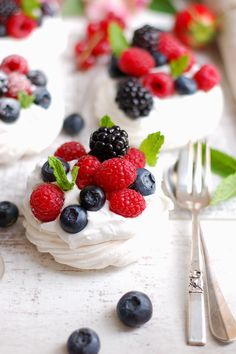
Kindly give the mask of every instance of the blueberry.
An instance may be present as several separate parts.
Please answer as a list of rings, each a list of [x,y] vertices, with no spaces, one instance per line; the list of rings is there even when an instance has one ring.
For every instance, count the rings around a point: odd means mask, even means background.
[[[130,188],[135,190],[144,196],[147,196],[155,193],[156,188],[156,184],[154,175],[151,172],[144,168],[138,168],[137,171],[137,175],[136,179],[132,185],[131,184]]]
[[[27,75],[28,79],[36,86],[46,86],[47,84],[47,78],[43,71],[37,70],[30,70]]]
[[[69,233],[77,233],[83,230],[86,226],[88,222],[87,217],[87,211],[79,205],[69,205],[62,210],[60,217],[60,223],[63,230]]]
[[[117,305],[117,314],[120,320],[126,325],[130,327],[137,327],[149,321],[152,316],[153,309],[151,301],[147,295],[141,292],[135,291],[131,291],[122,296]]]
[[[167,59],[166,56],[161,53],[157,51],[156,52],[152,52],[152,55],[155,61],[156,67],[159,67],[165,65],[167,63]]]
[[[56,6],[56,2],[52,2],[46,1],[42,3],[42,7],[41,7],[43,15],[48,16],[53,16],[57,13],[58,9],[57,4]]]
[[[20,114],[20,103],[16,100],[12,98],[7,98],[3,97],[5,98],[0,98],[0,119],[6,123],[11,123],[15,122],[18,118]]]
[[[99,187],[91,185],[86,187],[81,190],[80,195],[80,202],[81,206],[87,210],[92,211],[97,211],[102,208],[105,202],[106,198],[104,191]]]
[[[0,25],[0,37],[4,37],[7,36],[7,30],[5,25],[1,24]]]
[[[70,115],[64,120],[63,128],[64,132],[71,136],[73,136],[79,133],[84,126],[84,120],[80,114],[74,113]]]
[[[8,78],[6,74],[2,71],[0,71],[0,96],[4,95],[8,90]]]
[[[100,340],[96,332],[88,328],[82,328],[73,332],[68,339],[67,344],[67,349],[69,354],[95,354],[99,353],[100,347]]]
[[[33,94],[35,97],[34,103],[41,106],[42,107],[46,109],[50,106],[51,102],[51,96],[48,90],[44,87],[38,87],[33,93]]]
[[[118,60],[115,56],[111,56],[110,62],[108,68],[108,72],[110,76],[110,77],[114,78],[118,78],[126,76],[119,68],[118,65]]]
[[[43,165],[41,169],[41,175],[44,182],[55,182],[56,180],[55,176],[54,175],[53,170],[50,166],[47,160]],[[70,168],[69,164],[63,159],[59,157],[56,158],[61,161],[63,166],[66,173],[67,174],[69,172]]]
[[[178,93],[182,95],[187,95],[195,93],[197,90],[197,86],[196,82],[192,79],[185,76],[179,76],[175,81],[175,88]]]
[[[2,201],[4,202],[0,202],[0,227],[7,227],[13,225],[17,220],[19,213],[19,211],[16,205],[8,201]]]

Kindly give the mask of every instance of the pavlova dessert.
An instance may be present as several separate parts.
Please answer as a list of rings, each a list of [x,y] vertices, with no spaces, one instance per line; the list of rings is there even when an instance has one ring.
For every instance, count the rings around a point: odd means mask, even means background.
[[[162,193],[155,179],[156,172],[151,171],[147,164],[154,166],[164,139],[160,132],[149,135],[141,144],[140,149],[129,147],[128,134],[106,116],[101,120],[99,129],[91,134],[88,154],[80,143],[75,141],[65,143],[57,149],[53,156],[38,164],[29,179],[23,206],[23,211],[25,218],[24,224],[27,238],[36,245],[40,252],[48,252],[53,255],[56,261],[80,269],[100,269],[110,266],[124,266],[136,260],[140,255],[144,255],[148,236],[151,243],[151,234],[156,238],[155,220],[158,220],[158,228],[164,235],[169,201]]]
[[[107,71],[99,76],[95,88],[95,114],[97,119],[106,113],[116,117],[117,123],[127,130],[131,143],[137,146],[145,136],[155,131],[160,130],[166,136],[165,147],[170,148],[183,145],[190,139],[195,140],[203,137],[212,132],[219,122],[222,113],[223,105],[222,91],[219,85],[220,76],[216,68],[210,64],[198,65],[192,52],[178,41],[171,33],[161,31],[153,26],[145,25],[134,31],[131,40],[127,40],[120,26],[116,23],[110,23],[107,33],[112,51],[111,61]]]
[[[64,106],[61,91],[54,82],[52,83],[53,78],[50,71],[49,79],[47,73],[36,67],[31,67],[24,57],[17,55],[11,55],[4,58],[0,63],[0,163],[9,163],[14,161],[25,155],[30,155],[38,153],[50,145],[59,133],[62,125],[64,114]]]

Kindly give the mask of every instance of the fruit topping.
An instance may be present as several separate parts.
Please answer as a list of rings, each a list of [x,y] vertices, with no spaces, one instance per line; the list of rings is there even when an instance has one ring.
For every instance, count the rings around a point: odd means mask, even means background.
[[[121,297],[117,305],[117,314],[122,323],[130,327],[138,327],[142,325],[151,319],[153,311],[152,303],[149,297],[145,294],[141,292],[137,291],[130,291]]]
[[[67,142],[61,145],[56,151],[54,155],[58,157],[60,157],[67,161],[77,160],[78,159],[84,155],[86,154],[86,153],[85,149],[81,143],[74,141],[70,141],[72,142]]]
[[[75,205],[70,205],[64,208],[61,213],[60,218],[60,224],[63,230],[68,233],[73,233],[71,234],[77,233],[83,230],[86,226],[88,222],[87,216],[87,212],[84,208],[79,205],[73,204]]]
[[[146,159],[144,153],[138,149],[133,147],[131,147],[130,149],[129,147],[127,154],[123,157],[127,160],[133,164],[136,168],[140,168],[144,167],[146,163]]]
[[[75,136],[76,135],[81,131],[84,126],[84,121],[83,117],[79,114],[78,113],[74,113],[65,118],[63,126],[63,131],[67,134],[71,136]]]
[[[17,99],[19,95],[20,92],[24,92],[25,94],[30,95],[32,92],[32,87],[31,83],[27,78],[26,76],[17,72],[13,72],[8,75],[8,90],[6,94],[9,97],[15,98]]]
[[[130,188],[133,189],[138,192],[144,196],[147,196],[155,193],[156,189],[156,184],[154,175],[151,172],[144,168],[138,168],[137,171],[137,175],[136,179],[132,185],[131,184]]]
[[[153,99],[151,93],[144,87],[142,85],[138,79],[134,78],[127,78],[122,80],[118,84],[118,88],[116,97],[116,101],[120,109],[124,111],[130,118],[135,119],[141,117],[147,116],[150,112],[153,106]]]
[[[110,199],[109,198],[110,206],[110,210],[114,212],[115,213],[127,218],[128,217],[133,218],[138,216],[143,212],[146,207],[146,203],[145,200],[142,195],[134,190],[130,189],[123,189],[112,193]]]
[[[105,203],[106,199],[106,197],[104,191],[99,187],[92,185],[90,185],[81,190],[79,198],[80,205],[87,210],[92,211],[97,211],[101,209]]]
[[[77,186],[81,189],[89,185],[92,185],[94,181],[94,175],[98,168],[101,164],[99,160],[94,156],[90,155],[85,155],[81,157],[80,157],[78,161],[75,166],[79,166],[78,175],[76,181]]]
[[[35,98],[34,101],[35,104],[40,106],[46,109],[49,108],[49,107],[51,103],[51,95],[48,90],[44,87],[40,87],[36,88],[37,89],[32,92]]]
[[[47,84],[47,78],[45,74],[40,70],[30,70],[27,75],[28,79],[30,80],[33,85],[38,86],[46,86]]]
[[[118,64],[121,71],[131,76],[140,77],[146,74],[152,69],[155,67],[155,62],[151,54],[147,51],[141,48],[136,47],[132,47],[127,49],[123,51],[119,59],[119,64]]]
[[[5,94],[6,94],[6,93],[8,90],[8,78],[6,74],[2,71],[0,71],[0,97]]]
[[[41,175],[44,182],[54,182],[56,181],[56,177],[55,177],[53,169],[50,165],[48,161],[46,161],[43,165],[41,169]],[[70,167],[68,163],[64,160],[62,158],[58,157],[58,160],[60,160],[66,173],[66,174],[70,171]]]
[[[151,73],[146,75],[143,79],[143,85],[155,96],[162,98],[170,96],[174,93],[174,83],[172,77],[168,74],[163,72],[159,72],[157,73]]]
[[[178,93],[182,95],[189,95],[195,93],[197,90],[197,86],[196,82],[192,79],[188,77],[184,76],[179,76],[175,81],[175,88]]]
[[[166,64],[167,64],[167,60],[166,56],[158,51],[155,51],[151,52],[151,53],[155,61],[155,66],[158,67],[162,66]]]
[[[139,47],[151,52],[156,49],[158,41],[158,38],[160,30],[152,26],[148,25],[144,25],[144,26],[134,31],[133,39],[132,42],[132,46],[137,47]]]
[[[16,205],[8,201],[4,201],[0,202],[0,227],[4,228],[13,225],[17,220],[19,215],[19,211]]]
[[[197,83],[198,88],[201,90],[206,91],[206,92],[210,90],[220,82],[220,75],[218,71],[214,66],[209,64],[205,64],[195,73],[194,78]]]
[[[8,35],[18,39],[21,39],[26,37],[30,35],[33,30],[37,27],[37,22],[33,19],[20,12],[16,12],[18,13],[11,15],[8,19],[6,24],[7,28],[7,31]]]
[[[126,74],[124,73],[120,70],[118,65],[119,59],[113,55],[112,55],[110,59],[110,61],[108,67],[108,72],[110,76],[110,77],[115,78],[120,78],[125,76]]]
[[[0,69],[6,73],[6,74],[10,74],[12,72],[17,72],[21,74],[25,74],[26,75],[28,73],[29,69],[28,63],[25,58],[19,55],[11,55],[9,56],[8,56],[4,59],[3,60],[0,66]]]
[[[44,222],[49,222],[55,220],[59,215],[64,203],[64,193],[57,185],[48,183],[44,183],[37,186],[33,191],[30,197],[30,202],[31,210],[34,215],[39,221]]]
[[[100,349],[100,341],[98,336],[96,332],[88,328],[82,328],[73,332],[68,339],[67,344],[67,346],[68,354],[98,354]]]
[[[20,113],[20,103],[16,100],[12,98],[9,98],[3,97],[1,98],[0,99],[0,120],[1,120],[6,123],[12,123],[16,121],[19,117]]]

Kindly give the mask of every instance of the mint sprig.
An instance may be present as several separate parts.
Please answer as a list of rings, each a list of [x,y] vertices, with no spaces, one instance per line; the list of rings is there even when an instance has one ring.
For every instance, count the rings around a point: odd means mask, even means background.
[[[41,4],[39,0],[21,0],[21,8],[23,12],[25,15],[33,18],[36,19],[41,16]]]
[[[150,9],[154,11],[166,13],[171,14],[175,14],[177,11],[171,0],[152,0],[149,6]]]
[[[71,172],[72,180],[73,181],[69,181],[68,179],[62,163],[60,160],[53,156],[49,157],[48,158],[48,162],[50,166],[53,170],[54,175],[56,179],[56,181],[60,188],[64,191],[68,191],[72,189],[73,189],[74,186],[77,178],[79,168],[78,166],[74,166]]]
[[[189,55],[184,55],[175,60],[171,60],[170,63],[170,67],[171,75],[175,78],[179,77],[187,68],[189,64]]]
[[[122,52],[128,48],[129,48],[129,44],[120,26],[115,23],[116,22],[111,22],[108,28],[108,35],[109,41],[113,54],[117,57],[119,57],[122,53]]]
[[[142,142],[139,148],[145,155],[147,163],[150,166],[155,166],[157,162],[160,151],[162,146],[164,142],[164,136],[160,133],[162,132],[158,132],[150,134],[149,134],[147,138]]]
[[[106,116],[102,117],[99,123],[100,126],[103,127],[110,128],[114,126],[115,124],[108,115],[104,115]]]
[[[18,98],[21,108],[24,108],[25,109],[30,107],[33,103],[35,99],[35,96],[33,95],[29,95],[23,91],[20,91],[18,94]]]
[[[236,173],[234,173],[223,179],[218,186],[211,201],[211,205],[215,205],[219,203],[227,200],[231,198],[236,196]]]

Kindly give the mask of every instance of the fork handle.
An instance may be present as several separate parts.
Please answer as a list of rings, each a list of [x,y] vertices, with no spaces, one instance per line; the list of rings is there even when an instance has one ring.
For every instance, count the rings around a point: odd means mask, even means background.
[[[203,280],[203,269],[201,251],[200,228],[198,214],[195,210],[192,214],[192,240],[191,259],[191,263],[189,277],[188,302],[188,336],[187,340],[189,345],[198,346],[202,346],[206,344],[206,328],[205,305],[204,291]]]

